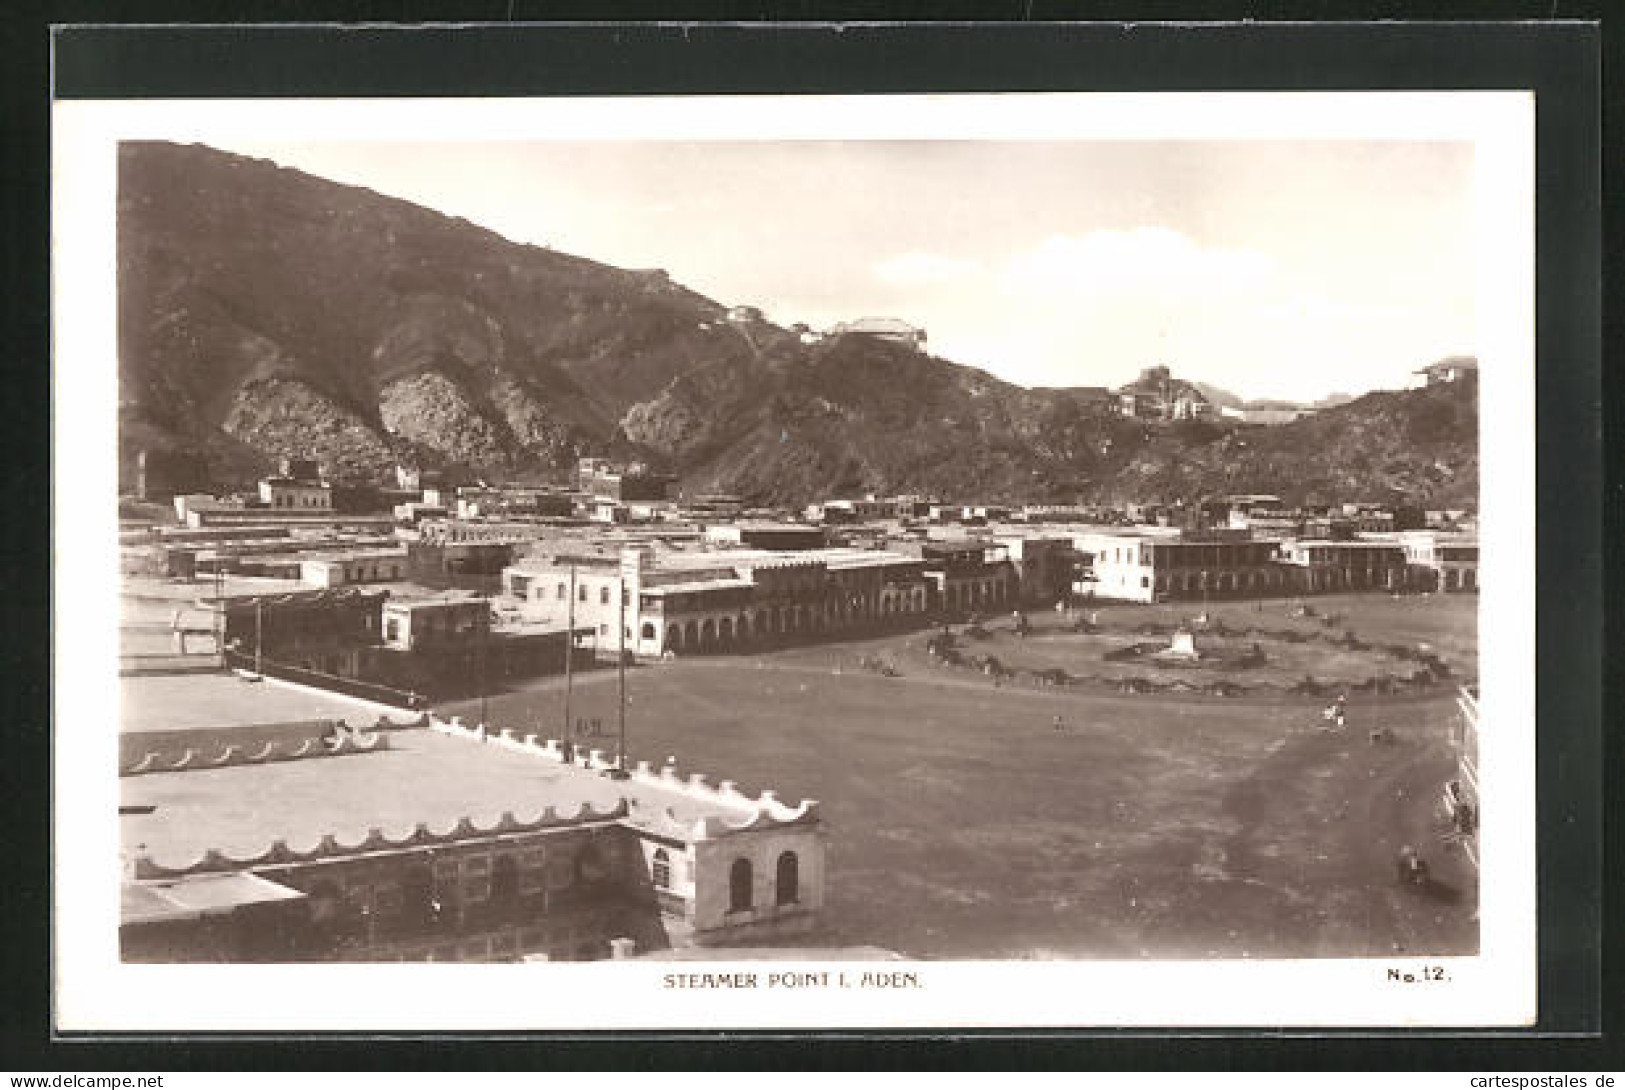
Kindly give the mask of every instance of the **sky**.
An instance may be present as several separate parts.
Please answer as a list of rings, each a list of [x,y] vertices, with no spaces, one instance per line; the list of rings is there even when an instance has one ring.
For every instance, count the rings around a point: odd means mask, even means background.
[[[479,223],[509,238],[624,267],[666,269],[675,280],[726,305],[755,304],[779,325],[804,322],[818,329],[861,316],[895,316],[926,329],[932,353],[1026,386],[1116,386],[1154,363],[1249,398],[1310,399],[1404,385],[1411,371],[1446,355],[1474,353],[1473,145],[1447,141],[638,141],[257,143],[246,140],[214,145],[392,195]]]

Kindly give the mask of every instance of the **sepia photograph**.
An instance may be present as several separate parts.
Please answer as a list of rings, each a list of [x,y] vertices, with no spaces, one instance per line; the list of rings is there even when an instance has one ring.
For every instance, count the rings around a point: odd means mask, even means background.
[[[57,687],[59,1009],[93,1026],[314,1028],[345,995],[372,997],[356,1028],[392,1023],[411,1002],[436,1026],[488,1028],[493,1004],[565,981],[577,1001],[506,1009],[501,1026],[1279,1024],[1317,987],[1316,1023],[1525,1024],[1534,1017],[1532,496],[1532,100],[1518,93],[1396,95],[964,95],[785,99],[57,104],[57,260],[58,321],[57,410],[84,422],[74,467],[87,553],[71,585],[87,682]],[[242,1002],[211,1003],[198,981],[233,981]],[[64,805],[113,813],[117,821],[63,822]]]

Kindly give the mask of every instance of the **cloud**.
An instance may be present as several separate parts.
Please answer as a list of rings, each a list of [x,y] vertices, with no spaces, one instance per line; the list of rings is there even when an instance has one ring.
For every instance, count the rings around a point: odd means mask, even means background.
[[[925,252],[914,251],[895,255],[878,262],[873,268],[874,275],[880,280],[889,284],[904,286],[933,285],[966,278],[979,272],[982,268],[976,261]]]
[[[1275,262],[1268,256],[1252,250],[1203,248],[1182,233],[1162,227],[1141,227],[1128,230],[1103,230],[1080,236],[1051,235],[1034,249],[1010,259],[1003,270],[1002,283],[1006,292],[1026,296],[1162,297],[1203,298],[1257,288],[1272,276]]]

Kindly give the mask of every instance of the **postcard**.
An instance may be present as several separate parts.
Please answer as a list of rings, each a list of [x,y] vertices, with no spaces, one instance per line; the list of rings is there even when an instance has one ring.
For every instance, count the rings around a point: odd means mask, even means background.
[[[55,945],[57,1026],[76,1031],[764,1029],[1169,1026],[1529,1026],[1535,1017],[1534,99],[1523,92],[1255,93],[58,101],[53,118],[56,500]]]

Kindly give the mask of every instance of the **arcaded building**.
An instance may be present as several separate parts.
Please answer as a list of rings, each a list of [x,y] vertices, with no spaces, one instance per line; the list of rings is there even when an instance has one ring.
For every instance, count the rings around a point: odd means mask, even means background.
[[[1422,589],[1450,592],[1480,590],[1481,586],[1479,566],[1479,542],[1475,535],[1448,533],[1436,531],[1409,531],[1397,534],[1397,540],[1404,551],[1412,584]]]
[[[1399,590],[1406,586],[1408,564],[1404,548],[1395,542],[1359,541],[1296,540],[1282,546],[1282,564],[1292,572],[1291,586],[1294,592],[1309,593],[1372,590]]]
[[[1250,539],[1244,532],[1191,535],[1123,531],[1085,533],[1074,538],[1075,547],[1088,557],[1090,576],[1082,582],[1087,596],[1145,602],[1168,600],[1256,596],[1288,592],[1288,573],[1278,561],[1280,541]]]
[[[124,868],[120,941],[126,961],[400,961],[594,960],[693,945],[728,945],[804,934],[817,926],[823,905],[825,833],[817,803],[782,804],[768,791],[749,797],[733,784],[638,762],[623,781],[602,774],[610,757],[507,731],[493,734],[427,718],[417,722],[343,724],[332,718],[140,732],[121,745],[121,833]]]
[[[785,638],[829,635],[925,615],[929,606],[926,561],[889,551],[845,548],[809,549],[791,552],[744,549],[678,551],[628,547],[616,555],[566,553],[523,559],[504,572],[504,594],[528,617],[562,621],[570,614],[573,584],[575,624],[593,628],[600,649],[614,651],[619,645],[640,656],[699,653],[750,647]]]

